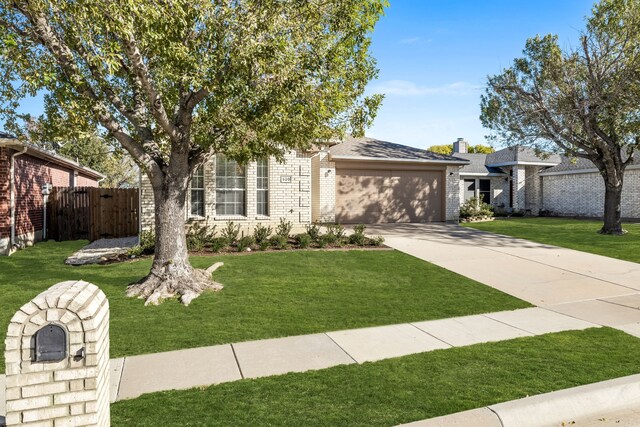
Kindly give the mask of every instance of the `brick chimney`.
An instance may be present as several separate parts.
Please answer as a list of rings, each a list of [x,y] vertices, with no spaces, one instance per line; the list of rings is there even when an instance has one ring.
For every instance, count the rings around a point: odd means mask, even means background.
[[[468,142],[463,138],[457,138],[457,139],[453,144],[453,152],[456,153],[467,153],[468,151]]]

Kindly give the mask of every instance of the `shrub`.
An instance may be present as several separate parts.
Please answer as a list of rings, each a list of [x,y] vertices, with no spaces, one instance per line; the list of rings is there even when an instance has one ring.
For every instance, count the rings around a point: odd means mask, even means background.
[[[378,235],[378,236],[371,238],[370,239],[370,244],[373,246],[382,246],[385,240],[383,236]]]
[[[307,233],[303,233],[296,235],[295,239],[301,249],[305,249],[309,247],[312,241],[312,240],[311,236]]]
[[[335,243],[335,236],[334,236],[326,234],[321,236],[320,236],[317,243],[319,247],[320,248],[324,248],[329,245]]]
[[[143,248],[139,245],[138,245],[131,247],[127,252],[127,256],[131,258],[135,258],[141,256],[143,253]]]
[[[214,252],[219,252],[227,246],[227,242],[225,238],[221,237],[220,237],[212,239],[209,245],[210,249]]]
[[[345,227],[339,224],[329,224],[331,225],[327,225],[327,235],[331,235],[335,237],[335,241],[339,241],[343,238],[345,234]]]
[[[281,237],[288,238],[290,234],[293,227],[293,224],[289,221],[285,220],[285,218],[280,218],[280,222],[276,228],[275,234]]]
[[[238,252],[243,252],[250,248],[255,242],[255,240],[253,236],[244,236],[238,240],[237,247]]]
[[[187,243],[187,247],[189,251],[194,251],[199,252],[203,250],[205,246],[209,245],[211,241],[215,238],[215,231],[216,225],[210,228],[206,225],[202,225],[198,222],[194,222],[189,228],[186,234]]]
[[[284,236],[277,234],[275,236],[271,237],[270,241],[272,246],[278,249],[286,249],[289,247],[288,242],[288,238]]]
[[[317,241],[321,235],[321,231],[319,226],[315,223],[311,224],[306,225],[306,230],[308,235],[310,236],[313,241]]]
[[[140,232],[139,245],[142,249],[142,254],[150,254],[154,253],[155,247],[155,233],[153,229]]]
[[[354,231],[354,233],[359,234],[364,234],[366,227],[364,224],[358,224],[353,227]]]
[[[271,241],[269,239],[265,239],[259,243],[258,244],[260,250],[263,251],[267,250],[271,245]]]
[[[237,241],[240,231],[240,225],[236,225],[233,221],[228,221],[225,227],[221,230],[221,235],[225,240],[227,245],[231,245]]]
[[[472,197],[463,204],[460,208],[460,218],[469,218],[490,217],[494,217],[493,207],[486,203],[482,202],[482,200],[476,197]]]
[[[364,234],[359,233],[355,233],[349,236],[349,243],[355,245],[360,246],[364,246],[366,242],[366,238]]]
[[[253,234],[253,237],[256,243],[260,244],[264,241],[268,240],[268,239],[272,232],[272,228],[268,226],[263,226],[260,223],[255,226]]]

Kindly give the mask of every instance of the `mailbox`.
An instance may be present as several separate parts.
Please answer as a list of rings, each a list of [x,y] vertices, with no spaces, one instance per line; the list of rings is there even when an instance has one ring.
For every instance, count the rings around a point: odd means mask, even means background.
[[[35,333],[35,347],[34,362],[58,362],[64,360],[67,356],[67,332],[61,327],[54,324],[48,324]]]

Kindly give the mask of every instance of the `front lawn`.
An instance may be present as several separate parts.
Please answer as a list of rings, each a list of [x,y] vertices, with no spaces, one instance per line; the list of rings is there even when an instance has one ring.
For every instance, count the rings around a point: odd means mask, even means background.
[[[361,365],[340,366],[324,370],[222,384],[207,388],[149,394],[133,400],[115,403],[111,408],[112,426],[198,425],[218,426],[388,426],[448,414],[533,395],[633,374],[640,373],[640,340],[614,329],[600,328],[523,338],[514,340],[441,350]]]
[[[188,307],[181,306],[177,301],[167,301],[157,307],[143,307],[143,301],[125,297],[126,285],[144,276],[150,267],[150,260],[100,266],[69,267],[63,264],[64,258],[87,242],[45,242],[0,259],[0,341],[3,341],[10,318],[19,307],[50,286],[61,281],[81,279],[99,285],[111,302],[111,356],[115,357],[259,339],[434,319],[529,307],[528,303],[441,268],[396,251],[314,251],[257,253],[249,255],[227,255],[211,257],[192,257],[192,263],[198,267],[205,267],[222,260],[226,265],[214,273],[215,279],[226,286],[220,293],[205,293]],[[4,360],[0,357],[0,372],[4,372]]]
[[[521,238],[545,244],[558,246],[634,262],[640,262],[640,224],[624,224],[623,228],[629,232],[622,236],[601,235],[597,233],[602,226],[602,221],[568,219],[560,218],[522,218],[500,219],[489,222],[466,223],[461,225],[479,230]]]

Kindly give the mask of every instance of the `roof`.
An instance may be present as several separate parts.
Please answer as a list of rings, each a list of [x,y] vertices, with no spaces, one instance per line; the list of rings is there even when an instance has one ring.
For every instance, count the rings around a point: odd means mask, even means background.
[[[487,166],[486,163],[487,154],[477,153],[455,153],[455,156],[470,161],[470,164],[464,166],[460,169],[460,173],[463,174],[483,175],[490,174],[497,174],[506,175],[501,169],[493,167]]]
[[[580,157],[569,157],[562,155],[560,163],[545,170],[542,174],[548,174],[557,175],[584,172],[590,172],[597,171],[597,168],[591,160]],[[631,165],[636,166],[640,165],[640,158],[635,158]]]
[[[560,155],[549,153],[548,156],[539,156],[534,149],[528,147],[516,146],[508,147],[487,155],[486,164],[492,166],[503,166],[517,164],[555,164],[560,163],[561,160]]]
[[[407,161],[429,163],[467,164],[468,160],[447,155],[440,154],[421,149],[367,137],[357,138],[347,136],[343,142],[330,148],[329,151],[332,159],[341,160],[357,160],[370,161],[374,160],[383,161]]]
[[[35,157],[42,158],[54,163],[65,166],[89,176],[98,179],[102,179],[106,177],[103,174],[90,168],[83,166],[72,160],[31,144],[20,141],[13,136],[4,132],[0,132],[0,146],[7,146],[16,149],[26,149],[26,153],[27,153]]]

